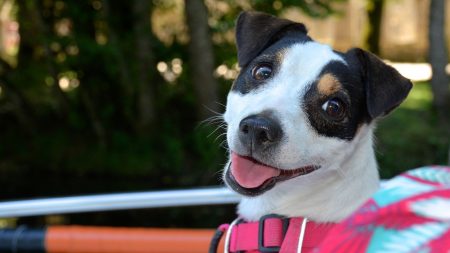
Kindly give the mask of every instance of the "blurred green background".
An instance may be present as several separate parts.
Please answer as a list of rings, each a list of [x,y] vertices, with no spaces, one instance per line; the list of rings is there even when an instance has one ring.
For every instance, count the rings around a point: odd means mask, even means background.
[[[218,117],[224,110],[227,92],[238,72],[234,39],[234,22],[240,11],[253,9],[304,21],[310,29],[312,37],[343,50],[356,46],[366,48],[392,61],[428,62],[428,37],[427,16],[416,15],[425,5],[427,12],[430,1],[353,1],[336,0],[332,1],[192,0],[115,1],[109,0],[0,0],[0,201],[6,200],[99,193],[188,188],[221,184],[220,173],[226,158],[224,127]],[[405,170],[429,164],[447,164],[449,148],[447,104],[436,103],[426,66],[425,77],[419,76],[409,97],[399,108],[380,122],[377,132],[376,149],[382,177],[389,178]],[[144,210],[135,210],[2,220],[1,226],[60,224],[172,227],[213,227],[234,217],[234,206],[213,206]],[[386,14],[406,5],[404,16],[413,12],[416,26],[412,40],[410,30],[401,29],[410,18],[393,27]],[[448,94],[448,81],[441,81]]]

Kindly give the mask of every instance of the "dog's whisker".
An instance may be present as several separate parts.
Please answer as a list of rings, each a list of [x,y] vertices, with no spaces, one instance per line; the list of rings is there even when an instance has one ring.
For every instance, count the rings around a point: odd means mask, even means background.
[[[225,140],[219,143],[219,147],[225,149],[225,151],[229,152],[228,147],[228,146]]]
[[[219,146],[222,146],[220,147],[227,149],[225,150],[229,151],[226,138],[220,143],[219,142]],[[216,140],[214,141],[216,141],[220,138],[216,138]],[[219,137],[221,137],[220,135]]]
[[[207,106],[204,106],[204,108],[213,113],[217,115],[221,115],[223,114],[212,109]]]
[[[224,108],[227,106],[217,101],[215,101],[215,103],[223,107]]]
[[[226,152],[229,152],[227,142],[226,144],[226,140],[221,141],[219,144],[218,144],[220,148],[224,149]]]
[[[200,127],[202,125],[214,124],[218,122],[223,123],[223,119],[222,115],[218,115],[216,116],[212,116],[200,122],[199,123]]]
[[[224,149],[227,154],[230,153],[230,150],[226,142],[227,141],[223,141],[219,146]]]
[[[216,141],[220,138],[226,135],[228,133],[225,132],[223,133],[222,133],[217,136],[214,141]]]
[[[224,128],[220,126],[219,126],[217,127],[207,136],[208,138],[218,131]],[[221,133],[219,136],[222,135]]]
[[[219,176],[221,179],[224,171],[224,169],[220,169],[222,170],[219,170],[215,172],[215,176]]]
[[[222,129],[226,129],[227,128],[227,124],[226,123],[222,123],[217,126],[220,127]]]

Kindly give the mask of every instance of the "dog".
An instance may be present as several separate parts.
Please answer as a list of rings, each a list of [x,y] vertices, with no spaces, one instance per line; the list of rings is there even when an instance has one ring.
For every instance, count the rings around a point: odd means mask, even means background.
[[[223,180],[228,187],[242,196],[237,210],[239,217],[247,222],[257,221],[270,213],[286,217],[306,217],[311,221],[321,223],[337,223],[350,215],[378,190],[380,183],[374,149],[373,133],[377,121],[397,107],[407,96],[412,86],[411,82],[374,55],[359,48],[354,48],[344,52],[339,52],[312,39],[303,24],[257,12],[242,12],[238,18],[236,26],[236,40],[240,72],[235,80],[227,97],[226,109],[223,115],[227,128],[227,142],[229,149],[229,159],[223,173]]]

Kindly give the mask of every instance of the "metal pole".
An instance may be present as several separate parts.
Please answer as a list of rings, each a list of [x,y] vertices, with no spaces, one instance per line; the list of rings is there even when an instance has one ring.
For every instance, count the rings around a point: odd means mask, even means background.
[[[212,188],[208,188],[184,190],[173,190],[146,192],[128,193],[111,194],[83,196],[51,198],[4,202],[0,202],[0,217],[16,217],[57,214],[102,211],[132,209],[188,206],[207,205],[230,204],[237,203],[240,199],[238,195],[223,187],[216,187]]]

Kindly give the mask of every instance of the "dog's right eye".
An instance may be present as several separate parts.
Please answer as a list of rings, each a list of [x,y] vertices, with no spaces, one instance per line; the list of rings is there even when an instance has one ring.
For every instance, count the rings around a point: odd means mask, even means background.
[[[270,64],[264,63],[263,64],[259,64],[255,66],[252,70],[252,76],[255,80],[262,81],[260,80],[265,80],[271,77],[272,73],[272,67]]]
[[[344,118],[345,114],[345,108],[344,104],[340,99],[336,98],[332,98],[324,103],[322,106],[323,112],[324,110],[327,114],[329,116],[335,120],[341,120]]]

